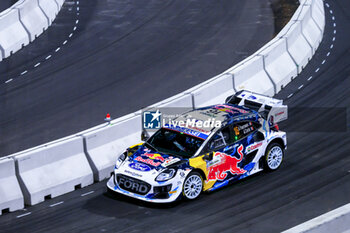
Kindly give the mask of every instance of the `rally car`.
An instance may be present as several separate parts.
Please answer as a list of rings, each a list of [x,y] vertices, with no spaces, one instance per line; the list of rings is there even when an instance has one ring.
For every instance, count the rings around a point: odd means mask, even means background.
[[[287,147],[286,133],[279,130],[277,123],[287,118],[287,107],[280,100],[247,91],[241,91],[227,98],[226,103],[197,109],[182,114],[174,122],[198,123],[194,125],[188,124],[165,124],[143,143],[131,147],[118,157],[112,175],[107,183],[107,187],[112,191],[146,201],[158,203],[165,203],[172,202],[181,198],[196,199],[204,191],[212,191],[263,170],[274,171],[280,167]],[[207,119],[211,120],[205,127],[200,127]]]

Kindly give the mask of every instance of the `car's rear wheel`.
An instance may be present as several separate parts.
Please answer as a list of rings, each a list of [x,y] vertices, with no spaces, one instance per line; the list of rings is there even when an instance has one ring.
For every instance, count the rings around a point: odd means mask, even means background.
[[[186,199],[193,200],[197,198],[198,198],[202,191],[203,187],[203,180],[201,176],[198,172],[191,172],[186,178],[183,185],[183,194]]]
[[[265,156],[265,167],[268,171],[272,171],[276,170],[280,167],[283,160],[284,154],[284,150],[282,146],[280,144],[276,143],[271,143],[267,148]]]

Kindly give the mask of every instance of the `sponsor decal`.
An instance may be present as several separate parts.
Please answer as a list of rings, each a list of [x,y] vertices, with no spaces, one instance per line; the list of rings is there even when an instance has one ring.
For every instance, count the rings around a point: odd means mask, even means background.
[[[188,125],[188,128],[201,132],[205,134],[209,135],[211,132],[200,128]]]
[[[141,177],[143,176],[134,172],[132,172],[128,170],[124,170],[124,172],[129,174],[133,176]],[[147,166],[147,165],[146,164],[146,166]]]
[[[227,105],[217,105],[214,107],[220,111],[228,112],[230,113],[237,114],[235,113],[240,113],[244,114],[249,112],[247,111],[233,106]]]
[[[188,135],[200,138],[205,140],[206,139],[208,138],[208,135],[205,134],[188,128],[184,128],[179,126],[175,126],[166,124],[164,127],[165,128],[176,131],[184,133]]]
[[[254,100],[256,100],[258,98],[253,95],[249,95],[251,96],[247,97],[247,99]]]
[[[284,114],[284,111],[280,112],[275,114],[276,117],[280,115]]]
[[[155,162],[154,160],[150,159],[144,159],[140,156],[137,157],[133,160],[140,162],[148,164],[152,166],[158,167],[161,163],[162,162]]]
[[[146,185],[135,182],[131,180],[120,177],[118,180],[118,185],[125,189],[127,189],[136,192],[142,193],[146,193],[148,189]]]
[[[152,169],[148,166],[143,164],[137,163],[130,163],[129,166],[131,168],[135,170],[136,170],[144,172],[150,171]]]
[[[246,148],[246,152],[248,153],[255,150],[255,149],[259,148],[262,144],[262,142],[259,142],[259,143],[251,145]]]
[[[224,151],[228,151],[233,149],[237,147],[239,145],[237,144],[233,144],[235,145],[228,146],[224,148]]]
[[[163,167],[166,167],[171,165],[175,163],[180,161],[180,159],[178,158],[174,158],[171,156],[167,158],[166,158],[164,162],[162,164]]]
[[[162,162],[164,162],[164,158],[159,154],[157,153],[147,153],[149,152],[143,154],[143,155],[153,160],[158,160]]]
[[[243,157],[243,145],[240,145],[237,150],[237,152],[240,156],[239,160],[235,157],[221,152],[216,152],[214,155],[213,163],[208,167],[209,172],[208,173],[208,181],[213,180],[224,180],[227,176],[227,172],[229,172],[233,175],[238,174],[236,175],[243,174],[247,171],[238,167],[238,163],[242,161]]]

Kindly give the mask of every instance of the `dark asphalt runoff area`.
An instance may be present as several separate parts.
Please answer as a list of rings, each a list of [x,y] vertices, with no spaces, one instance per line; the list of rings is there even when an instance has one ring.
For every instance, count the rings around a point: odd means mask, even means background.
[[[324,38],[315,56],[299,77],[298,77],[276,96],[285,100],[290,108],[298,107],[302,108],[319,107],[332,109],[336,107],[345,110],[346,123],[341,131],[330,128],[327,132],[318,132],[318,126],[301,133],[293,126],[293,122],[308,119],[312,123],[319,120],[311,115],[305,115],[299,118],[291,119],[280,127],[287,132],[288,150],[281,168],[274,173],[261,173],[213,193],[202,195],[198,200],[190,202],[181,202],[174,206],[166,206],[162,207],[142,204],[120,196],[111,197],[105,193],[105,182],[101,182],[40,204],[17,212],[6,214],[0,218],[0,232],[280,232],[350,202],[349,110],[350,42],[350,3],[342,0],[327,0],[325,8],[326,14],[326,25]],[[319,126],[332,125],[333,118],[325,119],[321,120]],[[50,207],[57,203],[61,204]]]
[[[272,11],[267,1],[253,0],[246,1],[232,0],[217,1],[213,0],[140,0],[136,1],[124,0],[97,0],[71,1],[67,0],[54,23],[47,31],[31,44],[0,63],[0,156],[4,156],[57,139],[70,135],[102,123],[106,113],[110,113],[113,119],[133,112],[179,93],[222,72],[254,52],[273,37],[274,23]]]

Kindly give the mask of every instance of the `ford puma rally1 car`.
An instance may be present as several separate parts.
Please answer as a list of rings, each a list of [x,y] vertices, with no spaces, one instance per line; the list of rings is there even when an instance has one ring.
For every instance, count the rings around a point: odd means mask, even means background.
[[[283,105],[281,100],[246,91],[241,91],[227,98],[226,103],[192,110],[181,115],[174,120],[181,121],[188,120],[198,122],[204,121],[209,118],[221,121],[221,126],[216,125],[205,129],[187,125],[165,124],[144,143],[132,146],[117,158],[113,174],[107,183],[107,187],[112,191],[146,201],[160,203],[172,202],[182,197],[189,199],[196,199],[204,191],[212,191],[233,182],[254,174],[263,170],[273,171],[280,167],[287,147],[286,133],[279,130],[277,123],[287,118],[287,106]]]

